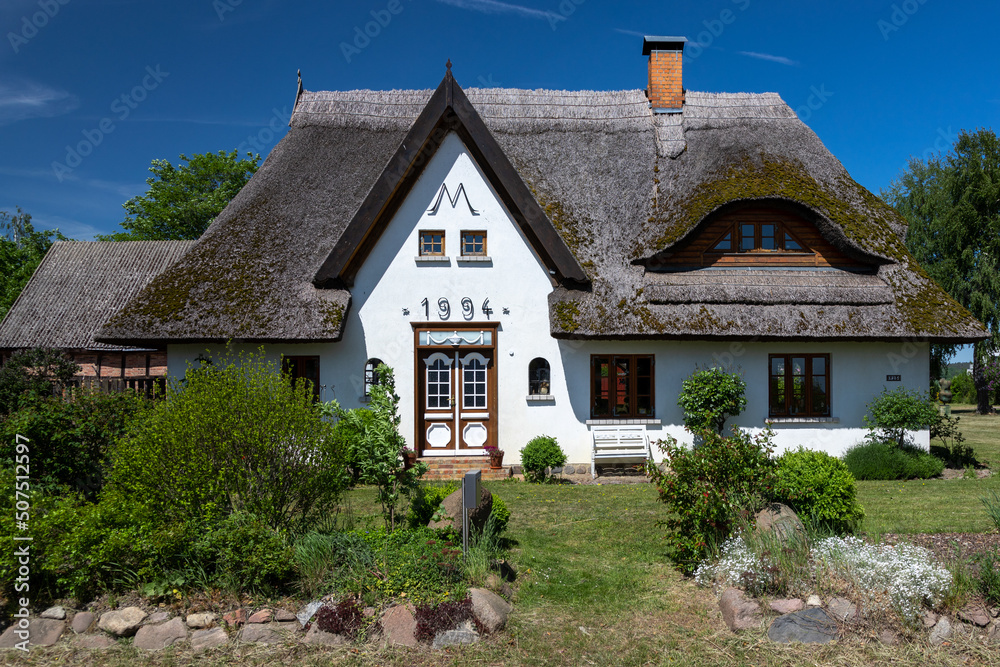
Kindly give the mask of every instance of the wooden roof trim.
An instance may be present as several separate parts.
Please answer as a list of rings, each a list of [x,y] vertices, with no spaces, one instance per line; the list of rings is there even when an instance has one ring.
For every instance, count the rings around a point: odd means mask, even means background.
[[[314,286],[325,288],[352,285],[360,268],[430,160],[440,147],[449,132],[454,131],[459,135],[542,262],[551,273],[555,282],[570,287],[590,287],[589,278],[541,208],[448,69],[446,74],[314,278]]]

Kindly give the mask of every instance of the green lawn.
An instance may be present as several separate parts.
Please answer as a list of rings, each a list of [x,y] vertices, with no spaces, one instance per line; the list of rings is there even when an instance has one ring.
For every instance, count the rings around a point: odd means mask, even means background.
[[[972,480],[913,480],[905,482],[858,482],[858,497],[867,514],[863,529],[867,533],[968,532],[983,532],[996,529],[988,517],[979,498],[993,490],[1000,491],[1000,474],[989,478]],[[973,447],[979,460],[1000,473],[1000,415],[981,416],[974,414],[974,406],[960,405],[953,408],[953,415],[960,417],[959,426],[966,438],[966,444]]]

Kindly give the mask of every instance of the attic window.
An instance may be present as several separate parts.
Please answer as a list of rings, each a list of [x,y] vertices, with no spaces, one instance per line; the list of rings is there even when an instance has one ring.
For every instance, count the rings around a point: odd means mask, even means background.
[[[782,229],[781,225],[775,222],[742,222],[737,225],[739,233],[739,252],[804,252],[805,248],[787,231]]]
[[[419,256],[445,256],[445,235],[444,231],[421,231],[419,238]]]
[[[461,235],[461,255],[466,257],[471,256],[486,256],[486,231],[463,231]]]

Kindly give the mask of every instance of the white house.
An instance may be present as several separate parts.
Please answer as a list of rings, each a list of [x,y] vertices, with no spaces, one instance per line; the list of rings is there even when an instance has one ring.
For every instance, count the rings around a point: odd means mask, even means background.
[[[517,463],[519,450],[533,435],[555,436],[573,464],[589,464],[594,425],[640,424],[653,439],[669,434],[689,442],[676,401],[682,380],[699,366],[721,365],[741,368],[748,386],[747,410],[729,423],[756,430],[772,422],[779,447],[807,446],[838,454],[861,438],[866,404],[885,387],[928,388],[930,342],[964,343],[983,338],[983,327],[928,278],[904,249],[905,221],[852,179],[813,133],[776,94],[695,93],[681,88],[682,38],[647,37],[642,52],[649,57],[649,90],[599,91],[461,89],[449,67],[437,90],[309,92],[299,88],[289,133],[197,244],[107,322],[95,339],[116,344],[167,346],[170,375],[181,376],[194,357],[227,341],[286,357],[293,370],[348,407],[364,406],[373,366],[382,361],[395,369],[406,439],[423,457],[480,455],[489,442],[507,451],[506,463]]]

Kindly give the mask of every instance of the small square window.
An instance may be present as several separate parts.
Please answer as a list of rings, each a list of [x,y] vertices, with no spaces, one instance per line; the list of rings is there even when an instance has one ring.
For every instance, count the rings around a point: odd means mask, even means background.
[[[461,256],[484,256],[487,254],[486,235],[486,231],[463,231],[461,237]]]
[[[419,256],[441,256],[445,255],[444,231],[421,231],[419,238]]]

